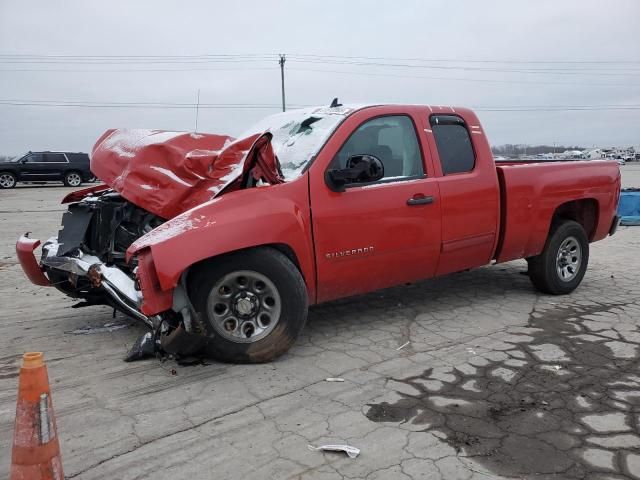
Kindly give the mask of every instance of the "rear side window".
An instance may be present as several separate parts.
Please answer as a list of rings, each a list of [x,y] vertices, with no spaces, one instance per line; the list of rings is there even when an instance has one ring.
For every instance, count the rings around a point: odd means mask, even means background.
[[[459,173],[469,172],[473,170],[475,165],[475,156],[471,140],[470,135],[463,120],[459,117],[454,115],[435,115],[430,118],[430,123],[435,139],[444,175]]]
[[[75,163],[84,163],[88,164],[89,163],[89,159],[88,154],[84,153],[66,153],[67,157],[68,157],[70,162]]]
[[[59,153],[47,153],[43,154],[43,161],[49,163],[66,163],[66,158],[63,154]]]

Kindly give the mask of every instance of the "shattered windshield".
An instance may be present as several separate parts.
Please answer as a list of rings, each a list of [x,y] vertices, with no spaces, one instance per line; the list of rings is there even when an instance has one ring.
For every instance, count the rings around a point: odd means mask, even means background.
[[[339,107],[315,107],[311,108],[289,111],[267,117],[253,126],[239,138],[243,138],[253,134],[268,131],[273,135],[271,142],[274,151],[277,156],[284,176],[286,180],[291,180],[299,176],[309,162],[318,152],[324,143],[343,119],[354,110],[353,108]]]

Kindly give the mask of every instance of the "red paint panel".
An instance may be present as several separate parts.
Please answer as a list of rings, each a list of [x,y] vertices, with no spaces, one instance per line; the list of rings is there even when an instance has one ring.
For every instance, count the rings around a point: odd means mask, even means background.
[[[483,247],[492,246],[495,239],[495,234],[492,232],[484,235],[477,235],[460,239],[452,240],[442,243],[442,253],[448,253],[475,247]]]
[[[93,149],[91,157],[91,169],[94,174],[129,201],[165,219],[171,218],[211,199],[243,173],[242,164],[261,135],[257,134],[235,142],[230,136],[153,130],[108,130],[98,141]],[[267,158],[265,165],[270,165]]]
[[[138,256],[138,263],[137,278],[139,282],[143,298],[141,310],[145,315],[153,315],[170,309],[173,303],[173,290],[161,290],[159,282],[153,262],[152,255],[150,250],[145,250]]]
[[[161,290],[170,290],[176,285],[182,272],[190,266],[200,261],[229,252],[269,244],[278,244],[288,246],[295,254],[307,286],[310,302],[315,301],[315,265],[313,257],[312,237],[310,219],[307,174],[293,181],[277,185],[239,190],[227,193],[170,220],[132,244],[126,253],[130,257],[150,247],[153,257],[153,261]]]
[[[437,264],[440,246],[441,206],[437,180],[434,176],[429,151],[421,136],[419,116],[423,110],[419,107],[385,106],[367,108],[355,113],[345,120],[329,140],[310,169],[310,186],[316,254],[319,302],[366,292],[434,275]],[[353,132],[366,120],[385,115],[409,115],[416,127],[427,178],[423,178],[378,184],[374,186],[351,187],[342,192],[331,191],[324,181],[324,174],[335,155]],[[432,204],[409,206],[407,200],[420,197],[432,196],[434,200]]]
[[[34,250],[41,244],[40,240],[35,239],[31,239],[25,236],[21,236],[16,244],[16,253],[21,266],[28,279],[34,284],[42,286],[50,286],[50,282],[44,274],[37,261],[34,254]]]
[[[501,262],[536,255],[542,251],[549,231],[553,214],[560,205],[574,200],[591,199],[597,203],[597,225],[591,241],[597,241],[607,236],[617,206],[617,194],[620,184],[620,175],[617,163],[613,161],[592,161],[590,162],[570,162],[536,163],[518,165],[498,166],[497,170],[502,179],[504,204],[503,237],[500,250],[497,254],[497,261]]]
[[[432,154],[437,173],[442,203],[441,209],[442,219],[442,252],[438,266],[437,276],[488,264],[491,260],[496,246],[500,227],[500,192],[492,155],[485,135],[475,114],[471,110],[455,107],[436,108],[430,107],[424,114],[423,118],[426,128],[425,132]],[[444,176],[436,143],[429,121],[429,116],[438,114],[458,116],[464,120],[472,143],[475,155],[475,165],[473,170],[467,173],[459,173]]]

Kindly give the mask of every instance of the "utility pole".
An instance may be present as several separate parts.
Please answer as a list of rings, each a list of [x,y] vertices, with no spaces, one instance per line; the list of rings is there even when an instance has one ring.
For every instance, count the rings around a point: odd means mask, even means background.
[[[195,128],[194,133],[197,133],[198,127],[199,106],[200,98],[200,89],[198,89],[197,94],[196,112],[195,119]]]
[[[285,94],[284,71],[284,67],[286,60],[286,58],[284,54],[280,54],[279,57],[279,63],[281,71],[281,85],[282,107],[282,111],[284,112],[286,111]]]

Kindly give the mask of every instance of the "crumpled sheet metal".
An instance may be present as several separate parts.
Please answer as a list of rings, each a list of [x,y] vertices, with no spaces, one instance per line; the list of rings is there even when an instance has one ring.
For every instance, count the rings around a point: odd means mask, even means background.
[[[347,454],[351,458],[356,458],[360,453],[360,449],[349,445],[338,445],[330,444],[328,445],[324,445],[318,446],[308,445],[308,449],[312,451],[328,451],[343,452]]]
[[[131,202],[165,219],[170,219],[213,198],[225,188],[233,188],[235,183],[244,173],[244,162],[256,144],[260,144],[258,156],[263,169],[267,170],[277,164],[269,145],[264,141],[265,135],[257,134],[237,140],[225,135],[201,134],[155,130],[138,130],[120,129],[106,131],[95,145],[91,157],[91,170],[100,179]]]

